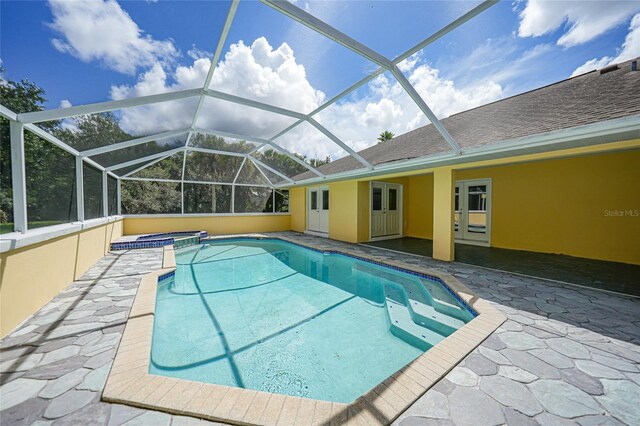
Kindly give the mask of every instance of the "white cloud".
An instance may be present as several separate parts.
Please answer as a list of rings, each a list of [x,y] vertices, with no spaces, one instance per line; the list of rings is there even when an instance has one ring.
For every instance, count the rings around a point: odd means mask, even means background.
[[[326,94],[313,88],[307,79],[305,67],[297,62],[293,51],[285,42],[275,50],[264,37],[260,37],[248,47],[241,41],[231,46],[223,61],[218,65],[214,73],[210,88],[268,103],[300,112],[310,112],[323,102]]]
[[[321,91],[315,90],[307,80],[304,67],[297,63],[290,47],[286,43],[275,49],[264,38],[258,38],[250,47],[241,42],[233,45],[215,70],[210,88],[297,111],[310,111],[319,105],[325,97]],[[213,99],[206,98],[196,126],[222,131],[264,138],[272,137],[292,123],[294,119],[265,111]],[[169,77],[159,63],[140,76],[136,84],[132,86],[113,86],[110,93],[113,100],[198,87],[202,87],[210,65],[210,59],[198,58],[189,66],[178,66],[172,76],[173,83],[168,83]],[[142,134],[190,126],[193,116],[193,103],[189,103],[189,108],[178,111],[173,110],[178,100],[122,111],[121,126],[127,131]]]
[[[628,33],[620,49],[618,49],[617,55],[613,57],[606,56],[601,58],[595,58],[586,62],[575,70],[571,76],[579,75],[593,70],[602,68],[608,65],[617,63],[640,57],[640,14],[636,14],[631,21]]]
[[[66,130],[70,130],[74,132],[79,130],[78,129],[76,122],[73,118],[65,118],[67,119],[62,119],[60,122],[60,127]],[[72,106],[71,102],[66,99],[62,99],[59,104],[59,108],[68,108]]]
[[[297,62],[294,52],[286,43],[274,49],[265,38],[258,38],[249,46],[241,42],[232,45],[214,73],[211,87],[217,90],[302,112],[312,111],[325,100],[325,94],[311,85],[307,78],[304,66]],[[357,151],[373,144],[381,131],[390,130],[399,135],[429,122],[424,115],[390,74],[383,74],[343,101],[328,108],[315,118]],[[459,88],[453,81],[442,78],[437,70],[423,63],[419,57],[413,57],[401,66],[408,78],[437,115],[441,118],[503,97],[502,85],[490,80],[474,82]],[[207,98],[202,110],[197,127],[268,138],[275,135],[296,120],[263,111]],[[171,81],[161,66],[157,65],[141,75],[134,86],[112,86],[112,98],[116,99],[195,87],[203,82],[211,60],[200,57],[189,66],[178,66]],[[144,134],[189,126],[193,113],[193,103],[179,111],[166,103],[123,111],[121,124],[125,130]],[[311,125],[303,124],[276,141],[287,149],[315,158],[330,156],[335,159],[345,155],[344,151]]]
[[[353,96],[342,102],[334,105],[319,114],[319,120],[355,150],[360,150],[377,143],[376,139],[379,133],[385,130],[389,130],[398,135],[429,123],[428,119],[418,108],[397,81],[387,74],[383,74],[372,81],[367,88],[365,95]],[[403,64],[404,71],[411,83],[437,116],[441,118],[490,102],[502,97],[502,89],[500,85],[492,81],[477,83],[464,87],[457,87],[453,81],[442,78],[437,70],[426,64],[420,64],[414,57],[409,64]]]
[[[61,52],[68,53],[85,62],[98,61],[108,68],[127,74],[133,74],[140,68],[147,68],[159,62],[167,63],[171,61],[179,54],[171,40],[162,41],[156,40],[145,34],[115,0],[76,0],[72,1],[60,0],[49,0],[54,20],[50,25],[61,37],[52,39],[53,46]]]
[[[625,22],[631,16],[640,9],[640,3],[636,1],[585,1],[581,0],[567,1],[528,0],[524,8],[520,13],[520,21],[518,33],[519,37],[535,37],[551,33],[565,24],[569,29],[557,40],[558,46],[569,47],[585,43],[599,36]]]

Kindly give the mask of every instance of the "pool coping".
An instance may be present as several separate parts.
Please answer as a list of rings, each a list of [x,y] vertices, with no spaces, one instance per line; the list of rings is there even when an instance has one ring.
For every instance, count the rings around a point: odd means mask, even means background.
[[[156,375],[149,373],[157,285],[160,279],[175,272],[176,264],[173,246],[164,246],[162,268],[144,276],[141,281],[121,340],[102,395],[104,401],[124,404],[215,421],[245,425],[305,424],[311,425],[346,424],[390,424],[488,337],[506,320],[505,316],[484,300],[476,296],[452,275],[431,269],[389,260],[381,256],[365,255],[345,249],[326,246],[329,251],[439,278],[478,314],[475,318],[390,376],[350,404],[338,403],[297,397]],[[208,238],[213,240],[243,237],[278,239],[316,250],[322,250],[322,242],[312,245],[279,235],[242,234]]]

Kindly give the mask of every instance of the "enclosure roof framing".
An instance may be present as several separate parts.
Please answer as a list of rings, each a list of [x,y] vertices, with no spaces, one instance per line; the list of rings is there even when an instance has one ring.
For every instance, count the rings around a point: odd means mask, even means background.
[[[221,155],[245,157],[244,166],[248,157],[264,175],[263,169],[274,173],[289,183],[294,183],[293,179],[267,165],[253,154],[267,145],[317,175],[317,179],[326,179],[325,174],[278,143],[277,139],[287,134],[300,125],[306,122],[360,163],[370,172],[376,168],[362,156],[324,126],[315,118],[319,113],[347,96],[385,72],[390,72],[395,79],[447,142],[456,156],[462,154],[462,150],[442,123],[398,67],[399,63],[421,50],[497,3],[497,0],[486,0],[393,59],[388,58],[314,16],[292,3],[280,0],[260,0],[263,4],[357,54],[379,66],[376,70],[315,108],[312,112],[305,113],[209,88],[225,46],[240,0],[232,0],[205,79],[202,87],[163,93],[33,112],[15,113],[0,104],[0,115],[14,121],[23,123],[26,129],[114,177],[119,178],[113,171],[138,164],[143,165],[119,177],[132,179],[132,175],[178,152],[184,152],[183,174],[188,151],[208,152]],[[58,120],[191,98],[197,98],[197,104],[189,127],[139,137],[110,145],[79,151],[34,123]],[[296,119],[294,123],[269,138],[262,138],[198,127],[197,123],[206,98],[212,98]],[[186,134],[187,138],[184,146],[105,167],[98,164],[91,157],[139,145]],[[199,133],[243,140],[258,144],[249,153],[236,153],[190,146],[194,133]]]
[[[76,106],[24,113],[18,114],[17,120],[24,123],[34,123],[50,121],[62,119],[117,110],[121,109],[141,106],[175,100],[179,100],[197,96],[201,94],[202,89],[191,89],[137,97]]]

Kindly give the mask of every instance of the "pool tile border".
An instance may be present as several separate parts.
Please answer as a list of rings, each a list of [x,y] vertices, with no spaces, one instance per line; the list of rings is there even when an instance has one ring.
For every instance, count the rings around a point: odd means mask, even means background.
[[[196,244],[208,237],[207,231],[179,231],[181,232],[151,234],[143,235],[131,241],[115,241],[111,243],[110,248],[111,251],[138,249],[163,247],[175,245],[178,246],[184,246]]]
[[[299,424],[315,425],[362,424],[389,424],[442,378],[504,322],[507,318],[484,300],[477,297],[470,290],[451,275],[425,268],[394,262],[378,256],[371,256],[367,260],[440,279],[462,300],[478,314],[474,319],[350,404],[344,404],[289,396],[155,375],[149,373],[157,284],[175,274],[176,263],[173,246],[164,246],[163,268],[144,276],[140,284],[102,396],[105,401],[228,423],[247,425],[276,425]],[[276,238],[319,251],[330,251],[366,260],[361,256],[347,250],[321,250],[321,242],[313,248],[289,238],[278,236]],[[245,235],[241,237],[262,238],[274,238],[259,234]]]

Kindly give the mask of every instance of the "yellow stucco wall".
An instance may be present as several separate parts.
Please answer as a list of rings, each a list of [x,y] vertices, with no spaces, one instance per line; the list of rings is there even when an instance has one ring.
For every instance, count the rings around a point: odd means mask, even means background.
[[[260,215],[238,216],[199,216],[177,217],[128,217],[124,219],[124,235],[130,235],[176,231],[205,230],[211,235],[218,235],[261,232],[287,231],[291,229],[291,215],[280,215]]]
[[[640,214],[640,192],[636,187],[640,179],[640,150],[575,157],[518,164],[458,171],[457,180],[469,179],[492,178],[492,246],[541,252],[564,254],[581,257],[640,264],[640,217],[633,212]],[[607,211],[622,211],[622,216],[608,215]]]
[[[358,220],[357,227],[358,231],[357,238],[358,242],[365,242],[369,240],[370,232],[370,198],[370,182],[366,181],[360,181],[358,184]]]
[[[457,166],[456,180],[487,178],[493,179],[492,246],[496,247],[562,254],[588,258],[640,264],[640,218],[632,214],[640,208],[640,194],[633,185],[640,180],[640,139],[593,147],[575,148],[554,152],[527,155],[508,159],[490,160]],[[369,240],[369,181],[356,182],[355,180],[329,184],[338,191],[332,202],[330,216],[331,238],[360,242]],[[407,173],[374,178],[378,181],[398,181],[397,177],[404,177],[405,235],[433,239],[433,168]],[[337,202],[341,200],[343,210],[352,204],[357,199],[358,212],[355,217],[347,212],[337,212]],[[304,204],[296,215],[302,226],[295,230],[304,230],[305,211]],[[356,235],[348,229],[356,223]],[[615,217],[616,211],[624,213]],[[625,215],[624,210],[633,212]],[[612,152],[606,149],[618,149]]]
[[[81,276],[98,260],[108,252],[110,243],[122,235],[123,221],[121,220],[67,235],[0,254],[0,337],[4,336],[44,305],[73,281]]]
[[[306,227],[306,188],[299,187],[295,188],[291,188],[289,192],[289,209],[291,216],[291,230],[299,232],[304,232]]]
[[[450,261],[454,260],[454,228],[453,224],[454,212],[454,199],[451,195],[454,193],[456,177],[456,172],[450,168],[445,168],[447,167],[434,170],[433,213],[433,258],[439,260]]]
[[[411,237],[433,239],[433,174],[414,176],[407,178],[409,184],[405,188],[405,197],[408,207],[405,211],[405,215],[404,220],[406,224],[405,235]]]
[[[358,219],[360,210],[358,200],[359,186],[357,181],[344,181],[329,184],[329,238],[354,243],[358,242]]]

